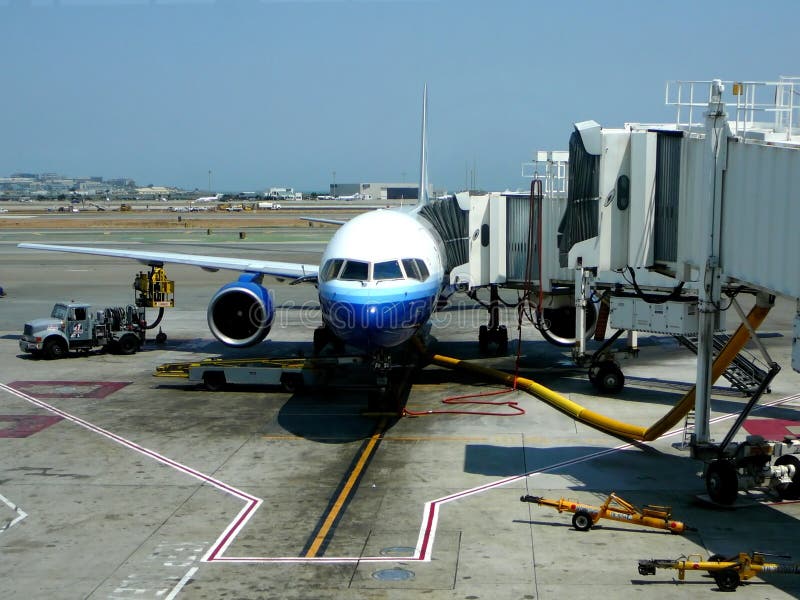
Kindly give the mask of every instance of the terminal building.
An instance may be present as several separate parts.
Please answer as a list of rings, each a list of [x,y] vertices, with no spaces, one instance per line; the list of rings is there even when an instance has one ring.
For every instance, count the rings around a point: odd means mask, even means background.
[[[330,186],[330,195],[334,197],[356,197],[362,199],[370,199],[379,201],[394,200],[417,200],[419,193],[419,186],[415,183],[332,183]]]

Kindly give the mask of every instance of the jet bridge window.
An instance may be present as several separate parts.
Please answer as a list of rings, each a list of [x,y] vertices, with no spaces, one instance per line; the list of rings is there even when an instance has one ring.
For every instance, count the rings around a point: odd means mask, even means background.
[[[368,281],[369,277],[369,263],[361,261],[349,260],[345,263],[339,278],[343,280]]]
[[[322,268],[321,273],[321,281],[327,281],[335,279],[339,273],[344,262],[344,259],[329,259]]]
[[[378,262],[373,265],[373,278],[377,281],[399,279],[403,279],[403,274],[400,268],[398,261],[394,260],[389,261]]]

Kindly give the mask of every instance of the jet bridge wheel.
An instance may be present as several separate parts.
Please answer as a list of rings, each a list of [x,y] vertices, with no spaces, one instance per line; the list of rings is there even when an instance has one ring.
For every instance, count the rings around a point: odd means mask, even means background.
[[[588,376],[590,381],[599,392],[606,394],[615,394],[620,392],[624,386],[625,379],[621,369],[615,362],[608,360],[599,363],[590,367]]]
[[[735,502],[738,492],[738,479],[736,467],[732,461],[725,459],[718,459],[713,461],[708,465],[705,477],[707,490],[712,501],[725,505],[730,505]]]

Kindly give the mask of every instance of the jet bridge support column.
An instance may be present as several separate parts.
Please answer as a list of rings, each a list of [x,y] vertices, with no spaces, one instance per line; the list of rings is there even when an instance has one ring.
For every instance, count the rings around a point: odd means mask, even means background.
[[[575,316],[575,345],[573,349],[573,358],[577,364],[582,364],[586,357],[587,323],[587,310],[594,283],[594,272],[590,269],[584,268],[581,261],[575,271],[575,287],[574,294]]]
[[[724,89],[720,81],[716,80],[712,86],[711,97],[706,114],[705,157],[704,165],[705,181],[696,198],[700,208],[696,226],[696,264],[703,266],[698,294],[699,308],[696,399],[695,404],[695,423],[694,444],[705,444],[709,443],[710,398],[713,379],[712,375],[713,339],[716,316],[720,306],[721,290],[720,280],[721,270],[719,265],[722,193],[728,134],[727,118],[721,96]]]

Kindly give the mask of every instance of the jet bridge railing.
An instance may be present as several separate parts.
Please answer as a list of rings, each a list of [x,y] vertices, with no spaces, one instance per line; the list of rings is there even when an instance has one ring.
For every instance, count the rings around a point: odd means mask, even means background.
[[[703,116],[711,99],[712,87],[715,83],[722,83],[736,100],[724,104],[731,118],[729,122],[733,134],[747,139],[748,131],[770,129],[781,136],[786,142],[797,141],[800,125],[800,77],[789,77],[781,76],[778,81],[765,82],[747,81],[671,81],[666,83],[665,100],[666,105],[676,107],[676,126],[689,129],[703,129],[704,123]]]

